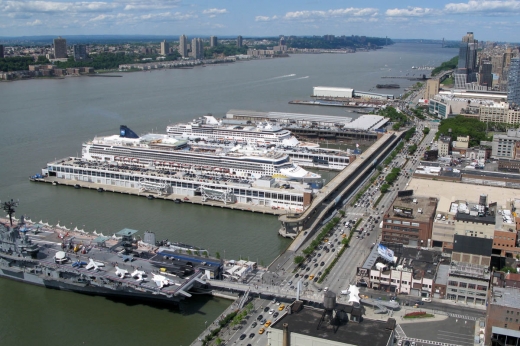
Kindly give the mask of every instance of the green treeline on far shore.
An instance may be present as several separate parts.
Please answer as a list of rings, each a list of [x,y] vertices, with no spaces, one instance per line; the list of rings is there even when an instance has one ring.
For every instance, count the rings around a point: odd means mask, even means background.
[[[308,49],[335,49],[348,48],[365,47],[369,45],[373,47],[378,46],[393,45],[393,41],[390,39],[374,37],[352,36],[337,36],[326,39],[322,37],[288,37],[286,43],[289,48]]]
[[[24,70],[28,70],[30,65],[50,63],[44,56],[39,56],[36,62],[33,57],[10,57],[0,58],[0,71],[5,72],[17,71]]]
[[[451,69],[456,69],[458,64],[458,56],[456,56],[454,57],[448,61],[444,62],[439,66],[432,70],[431,76],[434,76],[444,71],[453,70]]]

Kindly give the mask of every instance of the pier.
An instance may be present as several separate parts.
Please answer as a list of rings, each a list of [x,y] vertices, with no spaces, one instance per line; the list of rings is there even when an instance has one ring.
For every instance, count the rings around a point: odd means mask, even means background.
[[[201,205],[215,207],[259,213],[275,215],[281,215],[288,212],[285,208],[273,209],[274,208],[259,205],[243,204],[239,203],[231,204],[225,204],[221,202],[208,200],[204,201],[203,200],[202,196],[190,196],[173,194],[163,195],[156,193],[152,193],[148,191],[141,192],[136,188],[131,188],[112,185],[102,184],[83,181],[78,181],[53,177],[45,177],[43,178],[32,179],[33,181],[38,182],[51,183],[54,185],[59,185],[83,188],[98,191],[99,188],[103,188],[103,192],[109,192],[129,195],[146,198],[163,200],[178,203],[188,203]]]
[[[323,220],[344,204],[350,195],[364,178],[370,173],[397,144],[400,140],[404,132],[384,134],[380,139],[356,160],[333,179],[319,192],[312,202],[312,203],[302,214],[286,214],[279,217],[282,227],[279,232],[282,236],[297,238],[290,246],[289,250],[296,251],[306,239],[314,234]],[[304,230],[308,232],[301,232]]]

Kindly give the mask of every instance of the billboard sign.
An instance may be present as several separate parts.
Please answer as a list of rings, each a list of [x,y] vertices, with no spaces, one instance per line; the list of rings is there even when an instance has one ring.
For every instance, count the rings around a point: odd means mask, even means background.
[[[413,214],[413,209],[411,208],[398,206],[394,206],[393,208],[393,212],[398,214],[411,215]]]
[[[380,244],[378,246],[378,254],[387,261],[390,262],[394,262],[394,254],[393,250],[389,249],[386,247]]]

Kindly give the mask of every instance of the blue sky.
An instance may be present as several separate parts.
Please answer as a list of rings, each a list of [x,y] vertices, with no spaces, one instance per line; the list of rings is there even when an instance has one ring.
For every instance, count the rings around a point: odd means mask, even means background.
[[[329,0],[202,0],[198,1],[174,0],[0,0],[0,36],[47,35],[134,34],[175,35],[181,34],[194,35],[237,35],[248,36],[289,35],[322,35],[326,34],[345,35],[388,36],[394,38],[460,39],[468,31],[473,31],[477,40],[519,42],[520,22],[520,0],[439,0],[429,1],[351,0],[347,1]]]

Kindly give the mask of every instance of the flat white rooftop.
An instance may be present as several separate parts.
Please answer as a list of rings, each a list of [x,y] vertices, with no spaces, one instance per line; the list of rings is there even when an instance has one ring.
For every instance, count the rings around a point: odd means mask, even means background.
[[[390,120],[378,115],[366,114],[368,115],[363,115],[343,127],[350,129],[366,130],[375,129],[379,128],[385,124]]]
[[[323,115],[309,114],[297,113],[275,112],[262,112],[247,110],[241,110],[231,109],[226,114],[226,118],[231,119],[236,118],[247,117],[253,119],[255,118],[259,121],[274,120],[286,123],[292,121],[300,123],[310,123],[315,122],[321,124],[348,124],[353,120],[349,117]]]

